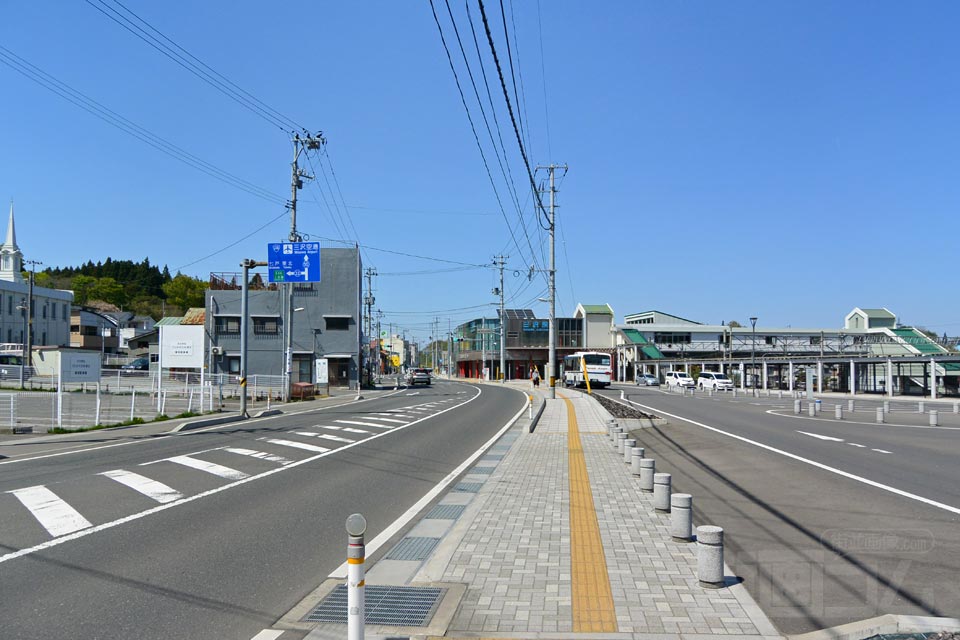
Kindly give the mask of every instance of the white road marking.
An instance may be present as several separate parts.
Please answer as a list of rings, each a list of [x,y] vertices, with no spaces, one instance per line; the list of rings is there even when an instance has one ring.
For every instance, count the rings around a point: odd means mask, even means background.
[[[163,460],[209,473],[221,477],[233,480],[240,480],[248,477],[248,474],[230,468],[225,466],[185,456],[177,456]]]
[[[797,432],[808,436],[827,441],[843,442],[843,439],[834,437],[828,436],[812,433],[801,431],[798,430]]]
[[[292,432],[296,434],[309,437],[315,437],[328,440],[347,443],[352,443],[357,441],[333,435],[327,434],[320,434],[313,432]]]
[[[361,421],[341,420],[336,420],[337,423],[361,426],[374,427],[382,429],[390,429],[395,428],[389,425],[385,425],[377,423],[365,422]]]
[[[231,453],[252,457],[278,463],[284,465],[291,464],[293,461],[278,455],[242,448],[226,447],[224,450]]]
[[[884,454],[893,454],[891,453],[893,452],[889,451],[875,448],[870,450],[872,450],[872,451]]]
[[[262,438],[267,442],[278,445],[301,449],[319,453],[325,453],[330,451],[330,449],[306,443],[302,443],[294,441],[279,439],[270,439]]]
[[[956,514],[960,515],[960,508],[940,502],[887,485],[802,457],[721,429],[674,414],[669,413],[657,408],[628,400],[632,404],[661,415],[674,418],[777,454],[840,476],[910,499]]]
[[[419,392],[412,392],[405,395],[410,396],[414,396],[419,395]]]
[[[98,474],[112,479],[162,504],[181,499],[183,494],[162,483],[133,472],[117,469]]]
[[[345,433],[346,432],[361,434],[369,434],[370,432],[365,430],[347,427],[345,427],[342,429]]]
[[[282,630],[264,629],[252,638],[251,640],[275,640],[281,636],[285,632]]]
[[[45,486],[35,486],[7,492],[14,495],[31,513],[46,530],[54,537],[67,535],[92,526],[83,516]]]
[[[404,424],[407,422],[404,420],[400,420],[400,419],[380,417],[372,416],[368,416],[366,419],[381,421],[395,423],[400,424]]]
[[[332,430],[341,430],[344,428],[337,426],[316,425],[314,428],[320,428]]]
[[[186,504],[203,499],[251,482],[266,478],[289,469],[308,464],[325,457],[336,454],[362,444],[359,442],[299,460],[287,466],[274,468],[256,475],[189,496],[177,501],[161,505],[105,523],[71,533],[39,544],[0,555],[0,564],[28,556],[104,531]],[[480,450],[448,476],[384,532],[377,536],[366,548],[371,555],[404,526],[432,500],[454,479],[511,427],[526,410],[525,406]],[[402,430],[416,425],[419,421],[395,428],[397,430],[373,434],[367,441],[389,436],[398,430]],[[476,394],[462,403],[439,413],[450,411],[470,403],[482,395],[482,388],[470,387]],[[214,426],[189,432],[193,434],[214,430],[222,427]],[[260,421],[272,420],[272,416],[248,421],[247,425]],[[298,415],[316,411],[316,409],[286,415]],[[52,457],[60,454],[52,454],[44,457]],[[136,442],[147,442],[151,440],[141,440]]]
[[[861,444],[850,442],[847,443],[849,446],[852,446],[860,448],[866,448],[866,446]]]

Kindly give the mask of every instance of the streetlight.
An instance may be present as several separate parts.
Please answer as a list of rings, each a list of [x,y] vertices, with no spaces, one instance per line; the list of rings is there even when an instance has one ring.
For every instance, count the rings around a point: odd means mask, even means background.
[[[755,354],[755,348],[756,344],[755,339],[755,329],[758,318],[756,317],[749,317],[752,327],[752,340],[751,363],[751,373],[753,377],[753,383],[752,387],[756,389],[756,377]]]

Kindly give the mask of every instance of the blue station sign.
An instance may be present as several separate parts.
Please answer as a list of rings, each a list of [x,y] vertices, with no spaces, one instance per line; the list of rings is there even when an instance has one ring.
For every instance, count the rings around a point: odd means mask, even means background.
[[[320,282],[321,278],[320,261],[320,242],[296,242],[294,243],[268,243],[268,270],[270,283],[297,282]]]

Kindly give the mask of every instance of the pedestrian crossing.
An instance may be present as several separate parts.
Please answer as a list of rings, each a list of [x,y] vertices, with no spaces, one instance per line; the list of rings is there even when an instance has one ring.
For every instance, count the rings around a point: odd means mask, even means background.
[[[40,529],[22,526],[23,520],[18,521],[17,512],[39,524],[48,536],[47,540],[69,535],[100,525],[108,513],[114,518],[129,517],[129,513],[115,514],[122,504],[144,505],[143,497],[158,505],[168,505],[208,489],[210,482],[222,484],[247,480],[264,472],[264,468],[277,469],[344,447],[352,446],[447,409],[461,400],[453,398],[446,400],[414,404],[386,411],[329,420],[322,424],[292,429],[256,438],[255,445],[217,447],[140,463],[135,470],[118,468],[90,475],[111,481],[111,485],[102,485],[92,492],[79,490],[74,482],[48,486],[40,485],[10,490],[0,495],[0,543],[10,547],[42,544],[45,540],[22,540],[23,535],[33,536]],[[105,504],[97,498],[98,493],[115,496],[109,487],[117,487],[116,491],[129,491],[130,499],[110,500]],[[200,478],[209,478],[208,483],[197,482]],[[98,505],[89,504],[91,494]]]

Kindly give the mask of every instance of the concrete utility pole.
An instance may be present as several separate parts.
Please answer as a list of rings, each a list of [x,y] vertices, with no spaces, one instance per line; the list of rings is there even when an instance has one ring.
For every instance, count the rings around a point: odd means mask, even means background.
[[[291,243],[302,242],[302,237],[297,230],[296,220],[297,214],[297,191],[303,187],[303,178],[313,180],[314,177],[298,167],[298,159],[305,150],[318,151],[326,141],[321,133],[314,134],[304,131],[304,138],[299,133],[295,133],[292,141],[294,149],[294,155],[292,164],[291,199],[289,204],[291,215],[291,226],[288,238]],[[294,283],[289,283],[286,288],[288,297],[287,304],[286,334],[284,359],[285,383],[285,397],[289,399],[292,377],[292,352],[294,300],[293,302]]]
[[[367,278],[367,293],[364,299],[366,310],[364,321],[365,322],[363,351],[365,360],[364,365],[368,372],[368,378],[372,374],[370,352],[370,339],[372,332],[372,309],[375,299],[372,293],[372,278],[378,275],[376,268],[367,268],[364,272]]]
[[[31,264],[31,269],[29,275],[27,306],[27,330],[25,340],[25,347],[21,365],[21,371],[23,371],[23,367],[32,366],[33,330],[33,319],[34,313],[33,306],[35,269],[36,265],[42,265],[43,263],[33,260],[23,260],[23,264]]]
[[[493,290],[494,295],[499,295],[500,301],[499,310],[500,308],[500,374],[503,376],[501,380],[505,383],[506,377],[505,348],[505,325],[504,290],[504,266],[509,256],[500,255],[493,258],[493,263],[498,266],[500,277],[500,287]]]
[[[240,411],[242,417],[249,417],[247,409],[247,362],[248,340],[248,326],[249,268],[259,266],[268,266],[269,262],[260,262],[250,259],[244,259],[241,265],[243,269],[241,295],[241,310],[240,369],[241,404]]]
[[[556,273],[555,262],[555,211],[556,207],[555,200],[555,169],[562,168],[565,173],[568,169],[567,165],[550,164],[545,167],[539,165],[537,169],[545,168],[549,171],[550,181],[550,211],[549,215],[550,249],[549,288],[550,311],[549,324],[549,360],[548,364],[549,372],[549,399],[556,399],[556,291],[555,280]]]

